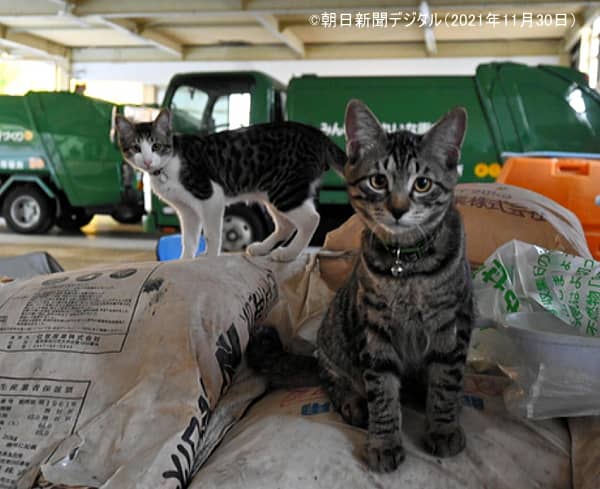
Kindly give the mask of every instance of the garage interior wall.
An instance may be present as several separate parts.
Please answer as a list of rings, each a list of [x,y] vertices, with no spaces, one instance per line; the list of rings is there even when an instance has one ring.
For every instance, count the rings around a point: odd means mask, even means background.
[[[470,57],[468,58],[393,59],[357,60],[350,63],[346,60],[269,61],[187,62],[135,63],[76,63],[73,67],[73,78],[87,82],[88,87],[87,94],[94,96],[94,82],[109,83],[108,80],[119,80],[130,83],[121,85],[123,87],[133,87],[135,82],[144,83],[129,103],[144,103],[159,102],[170,78],[177,73],[188,72],[241,71],[254,70],[264,72],[286,85],[292,77],[307,74],[313,74],[323,76],[355,76],[357,72],[367,76],[405,75],[469,75],[474,74],[478,64],[494,61],[501,61],[497,58],[485,57]],[[508,57],[502,60],[536,65],[541,64],[559,64],[559,56]],[[146,97],[155,95],[158,99],[152,100],[141,96],[145,86]],[[156,91],[147,90],[153,87],[157,87]],[[124,100],[113,100],[119,102]]]
[[[76,63],[73,67],[73,73],[75,77],[92,80],[109,79],[116,79],[134,81],[142,81],[157,85],[165,85],[173,74],[183,72],[239,71],[254,70],[265,72],[286,84],[290,78],[304,74],[314,74],[324,76],[355,76],[358,72],[365,76],[404,75],[473,75],[478,64],[494,61],[512,61],[535,65],[540,64],[560,64],[559,56],[520,56],[508,58],[476,57],[454,58],[361,59],[352,61],[342,60],[271,61],[185,62],[139,63]]]
[[[175,73],[187,72],[247,70],[263,71],[284,83],[301,74],[334,75],[472,75],[478,64],[494,61],[514,61],[523,63],[572,65],[589,74],[592,87],[597,84],[600,20],[600,0],[580,1],[534,0],[526,2],[454,0],[347,0],[297,0],[293,2],[278,0],[180,0],[170,3],[156,0],[29,0],[22,2],[0,0],[0,68],[24,60],[45,58],[56,64],[56,75],[44,79],[53,81],[53,87],[32,83],[41,76],[30,75],[32,89],[74,89],[76,84],[87,87],[85,94],[123,103],[158,103],[163,89]],[[0,71],[0,93],[15,93],[15,88],[3,89]],[[451,18],[473,20],[468,22],[450,22]]]

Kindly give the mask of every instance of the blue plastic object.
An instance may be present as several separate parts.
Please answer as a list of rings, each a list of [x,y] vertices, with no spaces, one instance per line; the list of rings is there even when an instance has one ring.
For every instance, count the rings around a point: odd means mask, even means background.
[[[157,261],[163,261],[175,260],[180,257],[182,249],[181,238],[181,234],[172,234],[170,235],[162,236],[157,243],[156,251]],[[204,238],[202,235],[196,255],[204,252],[206,246]]]

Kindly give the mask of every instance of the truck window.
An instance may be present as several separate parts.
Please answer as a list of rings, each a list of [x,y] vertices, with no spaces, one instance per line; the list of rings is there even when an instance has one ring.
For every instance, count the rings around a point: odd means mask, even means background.
[[[194,133],[202,131],[206,127],[205,120],[205,113],[209,99],[209,95],[205,92],[195,87],[184,85],[180,85],[176,90],[171,101],[170,107],[173,113],[173,123],[175,130],[179,132]]]
[[[199,88],[187,85],[180,85],[174,92],[170,105],[173,112],[173,123],[175,131],[193,134],[206,134],[248,126],[250,119],[250,93],[223,93],[223,91],[203,90]]]
[[[219,96],[214,105],[212,116],[214,126],[212,131],[216,132],[248,126],[250,121],[250,93],[233,93]]]

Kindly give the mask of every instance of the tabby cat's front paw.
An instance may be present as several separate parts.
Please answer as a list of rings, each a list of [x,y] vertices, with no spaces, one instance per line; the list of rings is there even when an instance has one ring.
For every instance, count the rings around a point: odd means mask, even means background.
[[[460,425],[459,425],[448,431],[431,432],[427,433],[424,440],[425,448],[431,454],[438,457],[446,457],[453,456],[461,452],[466,447],[466,439],[464,431]]]
[[[401,439],[391,438],[375,438],[369,437],[367,441],[366,448],[367,462],[370,469],[377,472],[393,472],[405,458],[405,451],[403,447]]]

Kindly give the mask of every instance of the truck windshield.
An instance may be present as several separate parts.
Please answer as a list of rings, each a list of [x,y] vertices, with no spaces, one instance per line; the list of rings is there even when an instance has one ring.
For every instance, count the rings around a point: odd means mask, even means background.
[[[170,107],[173,112],[173,122],[175,131],[193,134],[205,134],[248,126],[250,119],[250,92],[232,93],[214,90],[204,90],[197,87],[186,85],[180,85],[175,91],[171,100]]]

